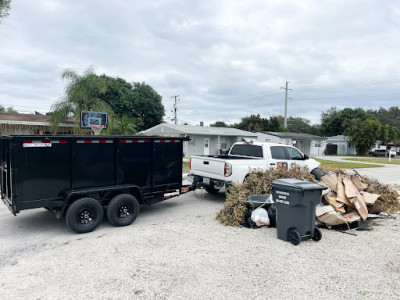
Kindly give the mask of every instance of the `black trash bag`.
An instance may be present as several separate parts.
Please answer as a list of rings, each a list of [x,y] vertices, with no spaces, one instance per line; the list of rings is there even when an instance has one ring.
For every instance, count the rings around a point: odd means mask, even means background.
[[[247,214],[246,214],[244,223],[240,225],[244,226],[243,227],[255,229],[259,228],[261,228],[257,226],[255,222],[252,221],[251,216],[251,212]]]
[[[316,179],[318,180],[322,179],[320,178],[322,177],[327,173],[323,172],[320,168],[314,168],[310,173],[315,176]]]
[[[269,205],[268,209],[267,209],[269,220],[270,218],[270,227],[276,227],[276,206],[274,202],[273,204]]]

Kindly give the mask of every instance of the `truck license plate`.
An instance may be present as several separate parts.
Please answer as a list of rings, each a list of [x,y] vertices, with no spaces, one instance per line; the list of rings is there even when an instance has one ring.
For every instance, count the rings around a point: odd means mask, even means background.
[[[210,183],[210,178],[203,178],[203,184],[205,184],[209,185]]]

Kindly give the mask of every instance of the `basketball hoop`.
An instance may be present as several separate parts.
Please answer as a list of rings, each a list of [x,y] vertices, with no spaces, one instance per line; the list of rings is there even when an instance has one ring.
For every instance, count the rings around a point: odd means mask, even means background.
[[[101,130],[105,127],[102,125],[91,125],[91,129],[92,129],[94,135],[100,135]]]

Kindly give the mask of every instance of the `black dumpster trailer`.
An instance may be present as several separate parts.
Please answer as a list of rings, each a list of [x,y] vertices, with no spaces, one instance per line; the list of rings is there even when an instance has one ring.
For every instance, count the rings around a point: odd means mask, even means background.
[[[135,220],[139,212],[140,205],[150,205],[191,190],[191,187],[182,187],[182,164],[183,142],[189,138],[176,138],[140,136],[71,136],[49,135],[44,136],[32,135],[18,136],[0,136],[1,199],[14,215],[25,209],[44,208],[54,212],[57,218],[65,217],[67,226],[72,230],[79,233],[91,232],[102,222],[104,210],[111,224],[118,226],[129,225]]]

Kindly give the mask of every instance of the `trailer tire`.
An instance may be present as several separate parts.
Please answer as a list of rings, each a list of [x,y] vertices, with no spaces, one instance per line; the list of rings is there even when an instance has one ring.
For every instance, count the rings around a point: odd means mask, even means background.
[[[69,229],[78,233],[87,233],[92,231],[102,222],[104,214],[103,209],[100,203],[94,199],[90,198],[81,198],[72,203],[68,209],[66,215],[66,224]]]
[[[121,194],[114,197],[111,201],[107,209],[107,216],[110,223],[115,226],[125,226],[129,225],[134,222],[138,215],[140,209],[140,205],[137,199],[133,196],[129,194]]]

